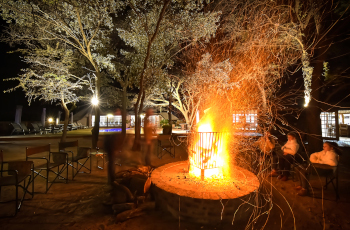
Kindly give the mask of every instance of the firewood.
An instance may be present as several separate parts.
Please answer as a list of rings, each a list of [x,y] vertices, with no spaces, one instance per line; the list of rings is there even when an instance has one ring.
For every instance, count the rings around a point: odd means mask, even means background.
[[[154,210],[155,208],[155,203],[153,202],[149,202],[147,203],[141,204],[139,207],[131,210],[128,210],[118,214],[116,218],[116,222],[123,222],[129,219],[137,217],[148,213],[148,210]]]
[[[115,204],[112,206],[112,210],[113,209],[115,214],[118,214],[122,212],[128,210],[130,210],[135,207],[133,206],[136,204],[132,203],[123,203],[121,204]]]
[[[115,193],[116,196],[119,196],[123,194],[123,192],[126,196],[127,201],[131,201],[134,200],[134,197],[130,190],[125,186],[120,184],[115,181],[114,180],[113,189],[114,191],[112,192],[113,196],[112,194],[113,197]],[[123,202],[116,202],[119,203],[125,203]],[[114,197],[117,198],[119,197]]]
[[[152,180],[151,182],[151,177],[148,177],[148,178],[144,186],[144,193],[147,193],[151,186]]]

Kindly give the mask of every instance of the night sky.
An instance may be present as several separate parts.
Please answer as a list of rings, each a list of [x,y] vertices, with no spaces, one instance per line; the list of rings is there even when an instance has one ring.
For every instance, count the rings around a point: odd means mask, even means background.
[[[9,93],[2,92],[17,85],[18,81],[3,81],[3,79],[15,77],[20,73],[21,69],[26,67],[26,64],[21,61],[18,53],[9,54],[8,52],[16,49],[15,47],[11,47],[7,44],[0,42],[0,55],[1,85],[0,100],[1,106],[0,121],[14,121],[15,117],[16,105],[23,105],[22,116],[22,121],[39,121],[41,118],[42,108],[47,108],[47,117],[51,116],[56,117],[59,110],[63,111],[60,105],[52,104],[48,102],[40,101],[33,101],[29,107],[28,102],[22,89],[17,89],[16,91]],[[327,56],[326,60],[330,63],[331,74],[338,75],[348,76],[350,69],[348,68],[350,60],[350,39],[347,38],[350,31],[350,27],[346,26],[350,16],[348,16],[344,22],[338,24],[340,28],[334,28],[336,34],[329,33],[333,39],[333,43],[327,51]],[[345,86],[344,89],[334,95],[329,103],[336,103],[340,101],[346,104],[350,104],[349,90],[347,90],[350,86],[350,78],[346,77],[342,79],[343,83],[338,81],[333,82],[325,89],[325,93],[330,92],[341,85]],[[5,24],[4,21],[0,19],[0,28],[1,32]]]
[[[26,64],[22,62],[20,58],[18,53],[14,53],[10,54],[8,52],[17,49],[6,44],[6,43],[0,42],[0,61],[1,85],[0,100],[1,106],[0,121],[14,121],[15,117],[16,105],[23,105],[22,116],[22,121],[40,121],[41,118],[42,108],[47,108],[47,116],[56,116],[60,107],[58,106],[52,105],[49,103],[41,101],[35,101],[29,106],[26,98],[24,92],[20,89],[10,93],[4,93],[4,90],[14,87],[18,84],[18,81],[3,81],[3,79],[15,77],[20,73],[20,70],[26,67]],[[4,25],[2,20],[1,27],[1,33]]]

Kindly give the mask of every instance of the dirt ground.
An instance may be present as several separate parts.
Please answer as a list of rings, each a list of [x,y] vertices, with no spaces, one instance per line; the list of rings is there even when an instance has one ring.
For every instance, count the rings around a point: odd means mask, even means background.
[[[73,181],[70,175],[68,184],[62,183],[55,183],[46,194],[44,192],[44,179],[38,177],[35,181],[35,195],[33,199],[25,200],[19,213],[14,217],[1,217],[0,222],[0,229],[12,230],[17,229],[73,229],[122,229],[145,229],[165,229],[169,230],[182,229],[245,229],[245,224],[206,226],[185,222],[178,218],[174,218],[168,213],[154,209],[152,205],[139,216],[117,223],[112,207],[103,203],[108,199],[107,172],[106,166],[103,170],[97,168],[96,156],[92,156],[92,174],[84,173],[77,175]],[[311,229],[315,230],[322,229],[350,229],[350,219],[348,215],[350,204],[350,149],[345,149],[340,161],[340,171],[339,178],[340,198],[337,202],[332,186],[323,191],[320,181],[316,176],[311,176],[310,181],[314,189],[314,196],[299,197],[293,187],[299,183],[292,180],[282,182],[274,178],[266,182],[272,190],[273,206],[271,210],[256,220],[251,221],[255,229],[295,229]],[[51,143],[52,151],[58,151],[59,137],[44,138],[39,136],[27,139],[8,139],[0,138],[0,147],[4,152],[4,161],[25,160],[25,147],[40,145]],[[144,156],[142,152],[133,152],[128,148],[121,162],[122,166],[116,169],[120,171],[144,164]],[[158,166],[172,162],[186,159],[186,151],[182,145],[176,147],[176,157],[165,156],[159,160],[154,153],[151,160],[153,165]],[[79,140],[79,146],[91,146],[91,136],[70,135],[68,141]],[[14,202],[0,204],[0,216],[14,213]],[[14,189],[9,187],[3,187],[1,193],[1,201],[14,199]],[[132,141],[131,135],[127,144],[131,145]],[[324,199],[318,198],[322,196],[322,191]],[[154,201],[148,201],[151,205]],[[323,182],[324,178],[320,178]]]

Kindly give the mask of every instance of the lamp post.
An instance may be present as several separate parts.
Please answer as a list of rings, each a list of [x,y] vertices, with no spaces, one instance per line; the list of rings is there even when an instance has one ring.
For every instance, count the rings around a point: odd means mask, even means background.
[[[49,126],[50,130],[51,128],[51,132],[53,132],[53,126],[52,125],[53,119],[54,118],[50,117],[48,118]]]
[[[93,96],[91,100],[91,104],[94,106],[97,106],[99,102],[96,96]],[[91,121],[91,125],[93,125],[92,119]],[[96,117],[95,118],[96,120]]]
[[[91,104],[95,106],[98,105],[99,102],[96,96],[94,96],[91,100]]]

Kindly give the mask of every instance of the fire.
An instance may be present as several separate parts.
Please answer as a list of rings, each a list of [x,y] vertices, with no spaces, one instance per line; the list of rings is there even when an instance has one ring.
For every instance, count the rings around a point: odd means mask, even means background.
[[[193,140],[192,145],[190,151],[192,153],[189,157],[190,168],[189,173],[194,176],[199,177],[203,180],[205,178],[223,178],[223,173],[224,159],[226,156],[226,152],[224,150],[226,135],[220,132],[213,132],[210,124],[206,123],[199,126],[198,131],[193,134]]]

